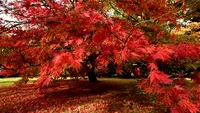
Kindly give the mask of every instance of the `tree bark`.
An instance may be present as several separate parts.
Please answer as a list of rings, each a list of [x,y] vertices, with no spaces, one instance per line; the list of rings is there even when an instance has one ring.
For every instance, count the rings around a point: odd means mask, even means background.
[[[90,82],[97,82],[98,81],[96,77],[95,70],[95,64],[96,58],[97,58],[99,54],[90,54],[92,55],[88,56],[88,60],[91,65],[91,67],[88,72],[87,75],[88,73],[88,78]]]
[[[90,82],[97,82],[97,79],[95,73],[93,69],[91,69],[90,71],[89,69],[88,76]]]

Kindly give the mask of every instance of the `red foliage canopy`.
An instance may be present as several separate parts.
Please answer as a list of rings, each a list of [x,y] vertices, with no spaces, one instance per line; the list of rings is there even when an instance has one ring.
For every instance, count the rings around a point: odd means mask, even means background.
[[[1,66],[5,69],[0,73],[7,76],[14,74],[20,74],[23,76],[34,76],[38,74],[39,78],[37,84],[44,85],[48,84],[51,80],[52,77],[58,78],[64,68],[69,67],[77,71],[82,68],[82,62],[90,56],[94,54],[98,55],[95,61],[96,69],[102,70],[106,70],[108,64],[112,62],[117,65],[117,72],[121,74],[123,64],[135,60],[141,60],[147,62],[150,71],[147,79],[141,81],[139,86],[149,93],[155,93],[158,98],[162,101],[164,105],[170,108],[171,112],[178,113],[189,112],[196,113],[200,104],[200,93],[198,85],[194,85],[190,88],[183,84],[178,83],[172,79],[165,73],[160,70],[157,61],[166,62],[172,62],[175,60],[185,60],[189,58],[193,61],[199,60],[200,54],[200,47],[198,43],[197,44],[184,42],[178,43],[174,43],[175,38],[170,38],[168,30],[162,30],[163,26],[176,25],[177,15],[177,11],[175,6],[166,2],[166,0],[107,0],[103,1],[93,0],[25,0],[21,1],[10,2],[8,5],[2,5],[6,14],[10,15],[16,19],[16,21],[6,20],[1,18],[0,22],[1,26],[0,45],[1,50],[0,59]],[[150,26],[156,35],[149,36],[147,32],[142,28]],[[167,40],[172,43],[162,43],[163,37],[168,37]],[[195,83],[199,83],[200,77],[194,77]],[[113,11],[118,13],[110,14]]]

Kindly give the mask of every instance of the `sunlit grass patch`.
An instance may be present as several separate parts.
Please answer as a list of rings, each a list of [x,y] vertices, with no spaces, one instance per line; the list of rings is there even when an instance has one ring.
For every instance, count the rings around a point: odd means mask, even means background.
[[[0,78],[0,87],[7,87],[13,85],[13,84],[21,79],[21,77],[13,77],[9,78]],[[36,78],[30,78],[29,81],[29,83],[32,83],[38,79]]]

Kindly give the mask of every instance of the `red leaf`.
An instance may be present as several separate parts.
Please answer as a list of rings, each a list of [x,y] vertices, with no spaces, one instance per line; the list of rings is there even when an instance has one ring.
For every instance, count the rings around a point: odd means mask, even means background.
[[[158,39],[162,38],[165,34],[165,32],[164,31],[160,31],[157,35],[156,38]]]
[[[153,56],[154,60],[155,60],[159,59],[163,61],[170,60],[171,56],[174,52],[174,50],[166,48],[158,48],[157,51]]]
[[[153,83],[157,83],[170,84],[173,82],[166,73],[165,75],[164,73],[157,70],[152,70],[154,71],[151,71],[149,75],[150,79],[150,82]]]
[[[152,28],[156,31],[160,30],[159,29],[159,27],[160,26],[156,25]]]
[[[183,91],[184,89],[178,85],[177,85],[173,87],[175,88],[175,89],[179,91]]]
[[[46,85],[47,86],[51,81],[51,76],[43,76],[39,77],[36,83],[36,85],[42,86],[42,87]]]
[[[15,47],[21,47],[27,45],[27,44],[26,40],[18,40],[15,45]]]
[[[109,63],[110,62],[106,59],[108,59],[106,55],[101,55],[97,57],[97,61],[101,63],[100,64],[106,67],[107,67],[107,66]]]
[[[83,40],[82,39],[79,39],[75,40],[75,42],[78,46],[79,45],[83,43]]]
[[[122,75],[122,71],[123,72],[121,68],[121,67],[118,66],[116,69],[116,73],[120,74],[121,75]]]
[[[126,50],[121,50],[123,51],[120,51],[118,55],[120,56],[122,61],[128,60],[127,59],[128,55]]]
[[[131,58],[136,59],[140,57],[141,56],[137,54],[134,52],[131,53]]]
[[[148,66],[150,69],[150,71],[157,70],[158,70],[158,66],[154,63],[149,63],[149,66]]]
[[[90,17],[90,16],[89,12],[84,12],[83,15],[88,18]]]
[[[50,62],[48,61],[43,64],[42,65],[40,69],[40,76],[44,76],[48,73],[48,69],[50,65]]]
[[[179,77],[183,77],[184,76],[182,72],[179,72],[178,75]]]
[[[195,83],[200,84],[200,71],[197,70],[195,71],[194,72],[191,77],[191,78],[194,82]]]
[[[180,108],[170,108],[170,112],[173,113],[181,113],[183,112],[178,109]]]
[[[152,54],[155,50],[156,49],[155,46],[150,46],[146,48],[147,52],[147,53]]]
[[[37,23],[37,19],[36,18],[32,18],[31,21],[32,24],[36,24]]]
[[[200,93],[200,88],[196,88],[195,91],[198,93]]]
[[[107,33],[109,32],[105,29],[101,30],[100,30],[96,33],[95,34],[92,39],[93,43],[96,43],[101,44],[107,37]]]
[[[115,63],[120,64],[127,60],[128,60],[129,54],[125,48],[124,50],[118,51],[116,51],[118,50],[114,51],[115,55],[114,59],[115,61]]]
[[[15,71],[11,70],[1,70],[0,73],[0,75],[7,76],[7,77],[12,75],[15,74]]]
[[[84,56],[85,50],[82,48],[77,48],[79,49],[75,49],[73,53],[74,54],[76,59],[80,59]]]
[[[54,68],[55,67],[62,65],[60,66],[64,67],[69,64],[71,63],[69,62],[73,60],[72,53],[68,52],[64,52],[62,53],[56,54],[53,60],[54,64]]]
[[[188,100],[184,99],[182,99],[182,100],[178,102],[178,105],[185,110],[189,111],[191,113],[197,113],[199,111],[196,106],[197,105],[195,105]]]
[[[81,68],[81,64],[79,60],[72,60],[71,63],[72,68],[77,71]]]

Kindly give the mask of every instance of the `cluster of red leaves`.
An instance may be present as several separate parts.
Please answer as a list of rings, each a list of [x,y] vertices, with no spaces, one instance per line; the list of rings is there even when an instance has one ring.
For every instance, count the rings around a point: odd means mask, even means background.
[[[42,86],[46,85],[50,82],[52,77],[57,78],[67,66],[69,67],[76,71],[77,71],[82,67],[81,63],[91,55],[98,54],[95,65],[98,70],[106,70],[107,65],[111,62],[117,64],[117,73],[121,74],[123,65],[125,63],[134,60],[142,60],[148,63],[150,72],[147,80],[143,81],[140,86],[145,89],[148,93],[156,93],[158,97],[167,107],[171,108],[171,112],[183,112],[183,110],[187,112],[196,113],[198,109],[199,102],[195,101],[200,99],[198,93],[192,93],[199,89],[197,85],[190,89],[183,84],[179,85],[170,78],[170,76],[160,71],[156,62],[158,61],[167,62],[171,62],[172,59],[185,60],[189,58],[194,61],[199,59],[200,55],[200,48],[199,44],[188,43],[172,44],[159,44],[152,41],[151,38],[160,39],[166,34],[164,31],[160,31],[155,37],[147,37],[143,31],[137,25],[150,22],[165,25],[174,24],[176,20],[175,16],[176,12],[165,0],[154,0],[144,1],[146,0],[136,1],[127,0],[121,1],[111,1],[99,2],[95,0],[85,1],[71,2],[67,0],[54,0],[41,2],[37,0],[24,0],[10,3],[11,7],[14,7],[14,11],[11,15],[19,20],[23,21],[21,26],[11,27],[7,34],[1,34],[0,45],[2,52],[0,55],[0,61],[4,69],[1,74],[8,76],[14,74],[18,74],[31,77],[40,75],[37,84]],[[137,15],[140,20],[133,21],[132,23],[128,21],[124,18],[110,17],[107,14],[106,5],[111,3],[111,7],[123,10],[122,16],[130,16],[133,20],[137,19],[130,15]],[[193,77],[195,83],[199,83],[199,77]],[[159,30],[158,26],[154,27],[155,31]],[[195,99],[191,99],[194,95]]]

